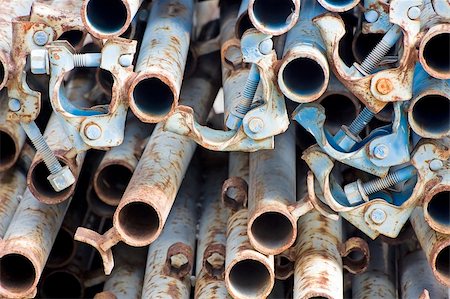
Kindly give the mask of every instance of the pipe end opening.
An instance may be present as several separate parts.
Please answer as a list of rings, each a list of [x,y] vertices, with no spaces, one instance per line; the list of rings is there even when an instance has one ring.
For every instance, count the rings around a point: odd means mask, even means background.
[[[69,30],[65,32],[59,37],[59,40],[65,40],[69,42],[72,46],[76,47],[80,45],[83,40],[84,34],[81,30]]]
[[[72,273],[64,271],[56,271],[51,273],[43,280],[41,290],[41,296],[48,298],[83,298],[83,289],[81,281]]]
[[[450,227],[450,191],[444,191],[434,195],[429,202],[427,208],[429,216],[436,222],[441,225],[445,226]]]
[[[233,266],[231,270],[229,275],[230,283],[232,287],[239,297],[247,297],[262,296],[267,288],[271,286],[271,277],[269,271],[265,266],[265,265],[255,260],[248,259],[240,261]]]
[[[450,102],[449,98],[441,95],[435,94],[426,95],[419,99],[414,105],[412,111],[412,115],[414,122],[420,130],[428,132],[432,134],[447,134],[450,130]]]
[[[450,74],[450,33],[444,32],[431,37],[425,45],[423,51],[423,57],[428,67],[437,72],[442,73]]]
[[[348,97],[342,94],[329,94],[323,98],[319,103],[324,107],[326,116],[325,125],[332,134],[336,134],[342,125],[348,125],[356,118],[357,114],[357,108],[354,102]]]
[[[95,184],[97,193],[102,200],[106,199],[105,202],[109,203],[113,203],[117,206],[124,193],[132,176],[133,172],[127,167],[123,165],[119,164],[112,164],[104,167],[99,173]]]
[[[120,32],[126,24],[128,16],[127,8],[122,0],[90,0],[86,7],[86,19],[90,26],[95,30],[102,34],[116,34]]]
[[[0,279],[2,287],[8,291],[14,293],[25,292],[29,290],[33,285],[35,281],[36,277],[35,269],[31,261],[23,255],[13,253],[11,254],[7,254],[0,258]]]
[[[59,231],[56,238],[52,248],[48,259],[45,267],[59,267],[64,265],[68,263],[75,253],[75,248],[76,246],[73,238],[73,234],[68,230],[66,228],[62,227]]]
[[[134,104],[139,111],[144,114],[151,116],[159,117],[163,117],[169,113],[171,109],[174,102],[174,96],[172,91],[169,86],[157,78],[149,78],[139,81],[134,88],[133,93]]]
[[[0,169],[4,168],[3,167],[7,168],[8,166],[13,164],[17,156],[18,150],[16,146],[16,144],[12,136],[6,132],[4,131],[0,131]]]
[[[295,20],[294,14],[298,12],[292,0],[255,0],[253,4],[253,14],[256,21],[262,27],[271,32],[283,32],[293,25],[292,24]]]
[[[293,225],[288,217],[282,214],[277,212],[267,212],[260,215],[255,219],[251,225],[251,232],[255,241],[265,248],[272,250],[276,250],[284,247],[289,245],[294,239],[294,230]]]
[[[442,249],[437,255],[435,265],[437,273],[445,280],[447,285],[450,283],[450,245],[448,245]]]
[[[146,241],[153,238],[157,233],[160,227],[160,221],[159,216],[157,212],[153,207],[148,204],[141,202],[131,202],[123,207],[120,211],[118,220],[119,220],[120,229],[128,236],[136,240],[145,242]]]

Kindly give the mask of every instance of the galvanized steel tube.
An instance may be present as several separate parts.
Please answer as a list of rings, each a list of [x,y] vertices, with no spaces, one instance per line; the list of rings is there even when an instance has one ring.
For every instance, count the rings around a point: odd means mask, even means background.
[[[248,11],[250,19],[255,28],[266,34],[273,35],[281,35],[289,31],[297,22],[300,12],[300,0],[249,0]]]
[[[248,189],[249,173],[249,154],[244,152],[230,152],[229,157],[229,163],[228,167],[229,173],[229,177],[224,183],[222,190],[222,200],[224,205],[231,209],[235,211],[247,206]]]
[[[137,165],[145,145],[149,139],[145,138],[151,134],[150,127],[140,122],[134,118],[129,118],[126,123],[124,140],[121,145],[114,147],[106,153],[95,172],[93,180],[93,185],[97,195],[104,202],[112,206],[117,206],[128,184]]]
[[[445,286],[450,287],[450,235],[446,235],[433,230],[424,219],[422,208],[416,206],[411,215],[410,220],[419,242],[424,252],[430,266],[433,274],[438,281]]]
[[[103,0],[84,0],[81,9],[81,17],[84,24],[90,34],[99,39],[109,39],[117,37],[126,31],[137,12],[143,0],[111,0],[107,1]]]
[[[193,0],[157,0],[153,5],[139,52],[138,59],[135,68],[137,75],[132,82],[129,91],[130,106],[135,115],[143,122],[155,123],[165,119],[178,104],[180,92],[189,46],[193,15]]]
[[[355,7],[361,1],[359,0],[317,0],[324,8],[330,11],[335,12],[342,12],[347,11]]]
[[[432,229],[444,234],[450,234],[450,185],[446,182],[439,183],[426,193],[423,202],[423,210],[425,219]]]
[[[261,150],[254,153],[250,153],[250,169],[249,196],[248,205],[249,209],[247,234],[253,247],[260,252],[267,255],[273,255],[278,254],[291,247],[296,238],[297,232],[297,219],[290,213],[289,205],[296,203],[296,182],[295,127],[291,125],[286,132],[275,137],[275,148],[272,150]]]
[[[298,226],[297,251],[294,276],[294,294],[293,298],[297,299],[312,298],[327,298],[332,299],[343,298],[343,268],[341,256],[337,248],[341,241],[342,233],[342,228],[340,219],[336,221],[326,218],[314,210],[304,215],[299,218]]]
[[[438,79],[450,79],[450,24],[444,23],[433,26],[423,37],[420,42],[419,49],[419,60],[426,72],[431,76]]]
[[[227,239],[225,269],[225,280],[228,291],[233,298],[264,298],[268,296],[274,285],[274,260],[273,256],[266,256],[257,251],[253,248],[247,235],[248,209],[241,209],[233,214],[228,220],[227,229]]]
[[[70,199],[58,204],[50,205],[39,202],[27,188],[22,199],[0,245],[0,295],[5,297],[12,298],[34,297],[36,293],[36,287],[49,254],[70,202]]]
[[[195,203],[199,195],[197,169],[191,167],[189,174],[184,181],[168,219],[160,236],[149,246],[147,259],[142,298],[160,298],[168,296],[172,298],[183,298],[188,299],[190,296],[191,284],[190,277],[194,267],[196,216],[196,208]]]
[[[325,48],[318,29],[313,25],[312,19],[325,11],[315,0],[307,0],[302,4],[302,8],[299,21],[288,33],[286,38],[283,56],[278,73],[278,85],[285,96],[294,101],[299,103],[310,102],[319,98],[325,91],[328,84],[330,73],[328,62],[326,57]]]

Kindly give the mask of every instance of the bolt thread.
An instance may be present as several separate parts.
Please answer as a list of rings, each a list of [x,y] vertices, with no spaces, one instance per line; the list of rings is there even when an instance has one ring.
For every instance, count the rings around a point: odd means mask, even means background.
[[[86,65],[86,56],[83,54],[73,54],[73,58],[74,66],[77,67],[84,67],[82,66]]]
[[[370,74],[381,61],[385,55],[389,52],[391,46],[384,41],[385,40],[381,40],[375,47],[368,55],[361,64],[361,68],[368,74]]]
[[[32,142],[37,151],[41,154],[43,160],[47,168],[50,172],[52,174],[54,174],[62,170],[62,167],[54,154],[46,142],[43,136],[41,134],[40,136],[36,136],[36,138],[31,139]]]
[[[251,68],[242,93],[242,97],[238,104],[234,109],[235,115],[240,118],[243,118],[247,112],[251,109],[251,105],[256,92],[257,88],[259,84],[259,71],[256,65],[254,63]]]
[[[385,178],[381,178],[371,181],[362,184],[363,191],[366,195],[370,195],[393,186],[403,181],[405,181],[413,177],[416,173],[416,169],[412,166],[409,166],[388,174]]]
[[[374,116],[374,112],[370,111],[366,106],[361,112],[353,121],[348,128],[349,132],[350,132],[354,135],[359,135],[359,134],[364,128],[372,119]]]

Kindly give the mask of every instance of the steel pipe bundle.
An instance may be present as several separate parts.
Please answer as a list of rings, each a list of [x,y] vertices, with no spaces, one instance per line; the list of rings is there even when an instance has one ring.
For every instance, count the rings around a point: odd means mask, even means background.
[[[199,1],[189,0],[5,0],[0,6],[0,298],[239,298],[447,298],[450,294],[450,64],[449,56],[450,6],[447,0],[234,0]]]

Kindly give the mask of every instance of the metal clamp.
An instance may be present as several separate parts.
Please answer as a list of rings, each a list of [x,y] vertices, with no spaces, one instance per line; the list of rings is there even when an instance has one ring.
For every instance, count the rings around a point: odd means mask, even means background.
[[[263,103],[253,108],[246,113],[243,119],[242,124],[237,130],[224,131],[220,130],[215,130],[201,125],[195,120],[192,108],[184,106],[178,106],[173,114],[166,121],[164,125],[164,129],[175,133],[189,137],[202,146],[209,149],[221,151],[244,151],[251,152],[263,149],[272,149],[274,145],[274,136],[285,131],[289,124],[284,98],[276,86],[275,64],[277,60],[275,51],[271,51],[267,54],[261,53],[259,46],[263,41],[272,37],[253,30],[248,30],[243,36],[241,42],[241,46],[244,62],[253,63],[258,67],[261,79],[263,94]]]

